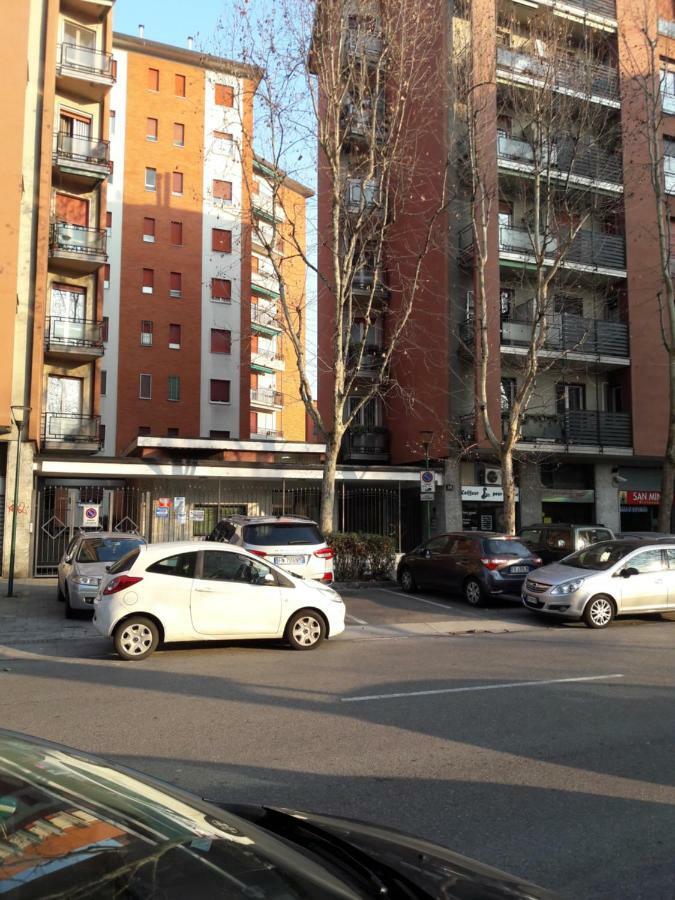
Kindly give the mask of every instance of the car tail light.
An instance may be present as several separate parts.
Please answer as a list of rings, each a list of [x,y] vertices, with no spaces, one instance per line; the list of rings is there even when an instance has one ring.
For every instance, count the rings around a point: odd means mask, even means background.
[[[253,553],[252,554],[263,558],[267,556],[267,553],[263,551],[259,550],[250,550],[249,552]]]
[[[532,559],[532,564],[535,566],[540,566],[543,564],[543,560],[537,557]]]
[[[327,573],[323,575],[323,577],[319,580],[323,583],[327,583],[328,584],[333,582],[333,574],[331,573]]]
[[[316,557],[327,560],[332,560],[334,557],[334,552],[332,548],[327,547],[316,551],[312,554]]]
[[[494,571],[501,566],[506,565],[514,562],[510,559],[500,558],[481,558],[481,563],[490,571]]]
[[[112,595],[128,588],[142,581],[142,577],[137,577],[125,575],[121,575],[112,579],[106,586],[103,592],[103,595]]]

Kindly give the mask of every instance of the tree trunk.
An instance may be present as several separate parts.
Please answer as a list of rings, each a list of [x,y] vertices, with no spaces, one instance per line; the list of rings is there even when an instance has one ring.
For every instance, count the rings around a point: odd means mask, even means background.
[[[320,527],[321,532],[325,536],[334,531],[335,527],[334,519],[335,497],[335,488],[337,465],[341,440],[331,433],[326,440],[326,453],[323,472],[323,478],[321,492]]]
[[[513,449],[508,443],[503,449],[501,463],[504,501],[503,504],[504,518],[503,529],[504,533],[511,535],[515,535],[516,531],[516,493],[513,470]]]

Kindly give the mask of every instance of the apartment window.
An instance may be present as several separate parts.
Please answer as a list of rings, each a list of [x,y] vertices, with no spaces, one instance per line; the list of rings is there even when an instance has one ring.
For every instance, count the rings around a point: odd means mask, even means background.
[[[182,273],[178,272],[170,272],[170,296],[173,298],[180,298],[182,295]]]
[[[149,426],[145,426],[143,424],[142,426],[138,426],[138,436],[148,436],[151,434],[151,430]]]
[[[211,328],[211,353],[227,354],[231,354],[231,331],[223,329]]]
[[[104,281],[104,289],[110,289],[110,264],[104,264],[104,273],[103,277]]]
[[[112,211],[106,211],[106,226],[107,236],[109,237],[111,236],[112,222]]]
[[[142,292],[146,294],[152,294],[154,289],[154,270],[144,268],[142,274]]]
[[[177,172],[172,172],[172,193],[176,195],[183,195],[183,173]]]
[[[101,370],[100,377],[100,390],[101,396],[106,396],[107,388],[107,370]]]
[[[145,167],[145,189],[149,191],[156,191],[156,169]]]
[[[151,346],[153,342],[153,322],[150,320],[142,320],[141,325],[141,336],[140,341],[142,346]]]
[[[234,106],[234,89],[232,86],[221,84],[215,84],[215,104],[221,106],[230,107],[230,108]]]
[[[171,244],[178,246],[183,245],[183,233],[182,222],[178,221],[171,221]]]
[[[109,317],[104,316],[102,320],[102,340],[105,344],[109,339]]]
[[[180,377],[176,375],[170,375],[168,378],[168,401],[180,401]]]
[[[232,253],[232,232],[229,230],[214,228],[212,231],[212,248],[213,252]]]
[[[185,125],[181,123],[174,123],[173,130],[173,141],[174,145],[182,147],[184,146],[185,136]]]
[[[224,302],[231,302],[231,282],[229,279],[213,278],[211,282],[211,299],[215,301]]]
[[[114,176],[114,160],[110,160],[109,164],[108,185],[112,185],[113,184]]]
[[[176,427],[170,427],[168,428],[167,429],[167,437],[171,438],[175,438],[179,437],[180,433],[180,429]]]
[[[115,136],[116,117],[116,113],[114,110],[110,110],[109,115],[109,135],[111,138]]]
[[[101,423],[99,426],[99,436],[102,447],[106,446],[105,445],[106,435],[106,425]]]
[[[516,379],[511,377],[506,377],[501,379],[500,392],[500,399],[501,411],[504,413],[508,413],[511,409],[515,400],[517,385]]]
[[[232,203],[232,182],[223,180],[213,179],[212,192],[214,200],[222,200],[228,203]]]
[[[150,141],[157,141],[158,137],[158,119],[149,117],[146,120],[146,139]]]
[[[556,383],[555,387],[556,395],[556,411],[560,415],[570,411],[586,410],[586,388],[585,384]]]
[[[152,399],[152,374],[140,374],[139,379],[139,399],[149,400]]]
[[[169,349],[180,349],[181,345],[181,324],[169,324]]]
[[[210,379],[210,401],[213,403],[230,403],[230,381],[226,380]]]
[[[230,437],[230,431],[218,430],[210,430],[209,434],[209,438],[215,440],[228,440]]]
[[[154,91],[159,91],[159,70],[154,68],[148,68],[148,89]]]
[[[260,261],[259,257],[253,256],[251,260],[251,267],[252,273],[260,273]]]
[[[260,183],[258,179],[254,178],[251,184],[251,193],[257,196],[260,192]]]
[[[175,74],[175,83],[174,92],[176,96],[181,97],[186,97],[186,76],[179,74]]]
[[[143,221],[143,238],[144,242],[155,242],[155,230],[156,224],[154,218],[145,217]]]

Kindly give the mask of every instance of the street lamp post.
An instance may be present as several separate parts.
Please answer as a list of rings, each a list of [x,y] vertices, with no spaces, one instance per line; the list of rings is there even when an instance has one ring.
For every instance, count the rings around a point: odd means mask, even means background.
[[[434,437],[434,432],[431,430],[420,430],[420,440],[424,451],[425,463],[425,470],[429,470],[429,449]],[[425,516],[425,539],[429,539],[431,536],[431,507],[428,501],[425,504],[426,509]]]
[[[30,408],[18,405],[11,405],[11,412],[17,431],[17,443],[15,459],[14,488],[13,498],[12,519],[10,551],[7,592],[6,597],[13,597],[16,541],[17,517],[19,490],[21,442],[23,426],[30,412]]]

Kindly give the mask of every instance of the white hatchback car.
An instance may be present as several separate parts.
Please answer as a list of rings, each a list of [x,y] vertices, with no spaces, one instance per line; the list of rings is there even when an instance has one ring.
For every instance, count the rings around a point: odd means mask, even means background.
[[[124,660],[141,660],[154,651],[160,643],[209,640],[284,638],[294,650],[311,650],[325,638],[340,634],[344,629],[345,609],[340,595],[327,585],[294,576],[238,547],[219,543],[172,542],[138,547],[111,567],[94,600],[94,625],[101,634],[112,639],[117,652]]]

